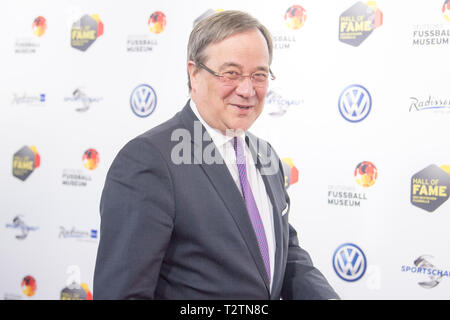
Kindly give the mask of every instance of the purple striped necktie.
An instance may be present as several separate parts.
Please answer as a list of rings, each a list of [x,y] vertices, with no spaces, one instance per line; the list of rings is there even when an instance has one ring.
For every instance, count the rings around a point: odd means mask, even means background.
[[[243,196],[251,222],[257,238],[259,247],[265,266],[269,281],[271,280],[270,266],[269,253],[265,230],[253,194],[247,177],[245,156],[242,142],[240,137],[234,137],[234,147],[236,155],[236,161],[238,169],[240,182]]]

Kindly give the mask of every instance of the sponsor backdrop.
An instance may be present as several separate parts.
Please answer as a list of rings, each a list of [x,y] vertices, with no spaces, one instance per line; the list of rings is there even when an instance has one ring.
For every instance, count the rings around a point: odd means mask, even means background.
[[[221,9],[239,9],[251,13],[270,28],[274,41],[274,59],[272,67],[277,79],[270,84],[264,112],[251,131],[270,141],[284,161],[287,187],[292,201],[290,221],[298,230],[301,243],[311,254],[313,260],[344,299],[450,299],[450,259],[448,226],[450,222],[450,154],[448,146],[450,111],[449,74],[450,0],[410,1],[301,0],[259,1],[130,1],[114,4],[109,1],[16,1],[5,2],[0,30],[4,30],[1,47],[0,126],[1,141],[0,172],[0,299],[92,299],[93,273],[99,237],[99,201],[106,173],[117,152],[128,140],[168,119],[183,107],[188,98],[186,67],[186,44],[192,25],[203,17]]]

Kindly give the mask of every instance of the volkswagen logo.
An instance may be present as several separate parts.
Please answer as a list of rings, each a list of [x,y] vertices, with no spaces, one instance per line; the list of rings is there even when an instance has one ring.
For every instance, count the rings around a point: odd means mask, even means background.
[[[357,246],[353,244],[349,243],[345,243],[338,247],[334,253],[333,258],[333,267],[336,273],[339,277],[345,281],[352,282],[359,280],[364,274],[366,270],[367,265],[367,261],[365,256],[362,250]]]
[[[131,94],[130,99],[130,105],[133,113],[139,117],[147,117],[152,114],[156,107],[157,103],[157,97],[155,92],[153,88],[146,84],[141,84],[135,88]]]
[[[365,119],[368,115],[370,113],[372,101],[371,97],[367,89],[360,85],[355,84],[349,86],[344,89],[339,98],[338,105],[340,113],[345,120],[352,122],[359,122]]]

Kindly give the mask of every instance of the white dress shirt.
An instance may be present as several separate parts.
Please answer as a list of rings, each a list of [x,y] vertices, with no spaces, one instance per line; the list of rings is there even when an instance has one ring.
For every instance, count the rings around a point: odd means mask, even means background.
[[[273,208],[266,191],[265,185],[260,173],[256,167],[249,149],[246,143],[243,143],[246,162],[247,177],[254,196],[257,207],[261,217],[265,232],[268,245],[271,275],[270,284],[271,289],[274,271],[275,243],[275,237],[273,221]],[[207,131],[226,164],[234,181],[241,192],[242,193],[238,169],[236,163],[236,156],[233,144],[233,136],[228,136],[223,134],[218,130],[211,127],[207,124],[201,116],[192,98],[190,101],[190,107]],[[246,137],[243,132],[241,137],[244,142]]]

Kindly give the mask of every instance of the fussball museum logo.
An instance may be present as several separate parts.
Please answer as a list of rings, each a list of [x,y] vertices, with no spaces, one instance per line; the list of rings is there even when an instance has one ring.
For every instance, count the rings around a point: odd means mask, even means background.
[[[358,2],[353,5],[342,13],[339,18],[339,41],[356,47],[368,38],[375,29],[382,25],[383,21],[383,15],[381,11],[377,6],[376,1],[367,1],[366,3]]]
[[[149,32],[142,34],[131,34],[127,36],[126,43],[126,51],[129,53],[150,53],[154,51],[158,45],[161,36],[166,28],[167,23],[167,19],[165,14],[161,11],[154,11],[147,20],[147,24]]]
[[[298,44],[297,37],[299,30],[304,27],[307,19],[307,12],[305,8],[300,5],[296,4],[287,8],[285,12],[283,17],[284,27],[282,30],[272,30],[273,46],[274,50],[290,50]]]
[[[439,168],[436,164],[432,164],[414,174],[411,179],[411,204],[432,213],[445,202],[449,199],[450,180],[450,165],[443,165]]]
[[[446,0],[443,5],[442,8],[442,12],[445,19],[450,22],[450,0]]]
[[[40,166],[40,156],[35,146],[27,147],[29,146],[24,146],[13,155],[13,165],[12,172],[13,176],[23,181],[25,181],[34,171],[34,170]]]
[[[435,16],[434,16],[432,21],[427,21],[424,23],[418,24],[416,23],[412,25],[411,43],[413,47],[438,47],[442,46],[446,47],[449,45],[450,37],[450,28],[449,24],[450,20],[450,0],[445,0],[443,3],[441,8],[434,7]],[[440,13],[440,10],[443,18],[438,17],[438,13]]]
[[[295,30],[299,29],[303,27],[307,18],[306,11],[302,6],[298,5],[293,5],[286,10],[284,17],[285,22],[288,28]]]
[[[165,29],[167,23],[166,16],[162,11],[154,11],[150,16],[148,20],[148,24],[149,30],[153,33],[157,34],[162,33]]]
[[[32,38],[25,36],[20,36],[15,38],[14,50],[15,54],[34,54],[38,52],[41,45],[41,41],[37,38],[42,38],[47,30],[47,22],[46,18],[42,16],[37,16],[33,21],[31,25],[33,35],[36,37]]]
[[[84,14],[80,19],[73,23],[71,31],[71,45],[72,47],[81,51],[85,51],[95,42],[97,38],[103,35],[104,27],[102,22],[97,14],[90,15]]]
[[[368,161],[364,161],[359,163],[356,167],[354,171],[354,176],[356,181],[360,186],[367,187],[373,186],[378,177],[378,171],[375,165],[372,163]]]
[[[368,199],[368,192],[362,192],[361,188],[357,189],[352,185],[328,185],[328,204],[341,207],[361,207]],[[378,169],[371,161],[360,161],[353,170],[353,176],[356,184],[365,189],[373,186],[378,178]]]
[[[81,170],[82,169],[76,168],[68,168],[63,170],[62,177],[62,184],[66,186],[77,187],[87,187],[92,180],[92,175],[85,172],[87,170],[92,171],[96,169],[100,162],[100,158],[99,154],[97,150],[93,148],[89,148],[83,153],[82,158],[82,162],[83,166],[86,170]]]
[[[30,275],[28,275],[24,277],[21,283],[21,286],[22,292],[25,296],[30,297],[34,296],[37,289],[37,283],[34,277]]]
[[[92,170],[96,169],[100,161],[99,153],[95,150],[96,149],[91,148],[87,150],[86,150],[83,155],[82,157],[83,165],[86,169],[91,170]]]
[[[47,29],[47,22],[44,16],[37,16],[39,17],[35,18],[32,24],[32,30],[34,35],[38,37],[42,37]]]

